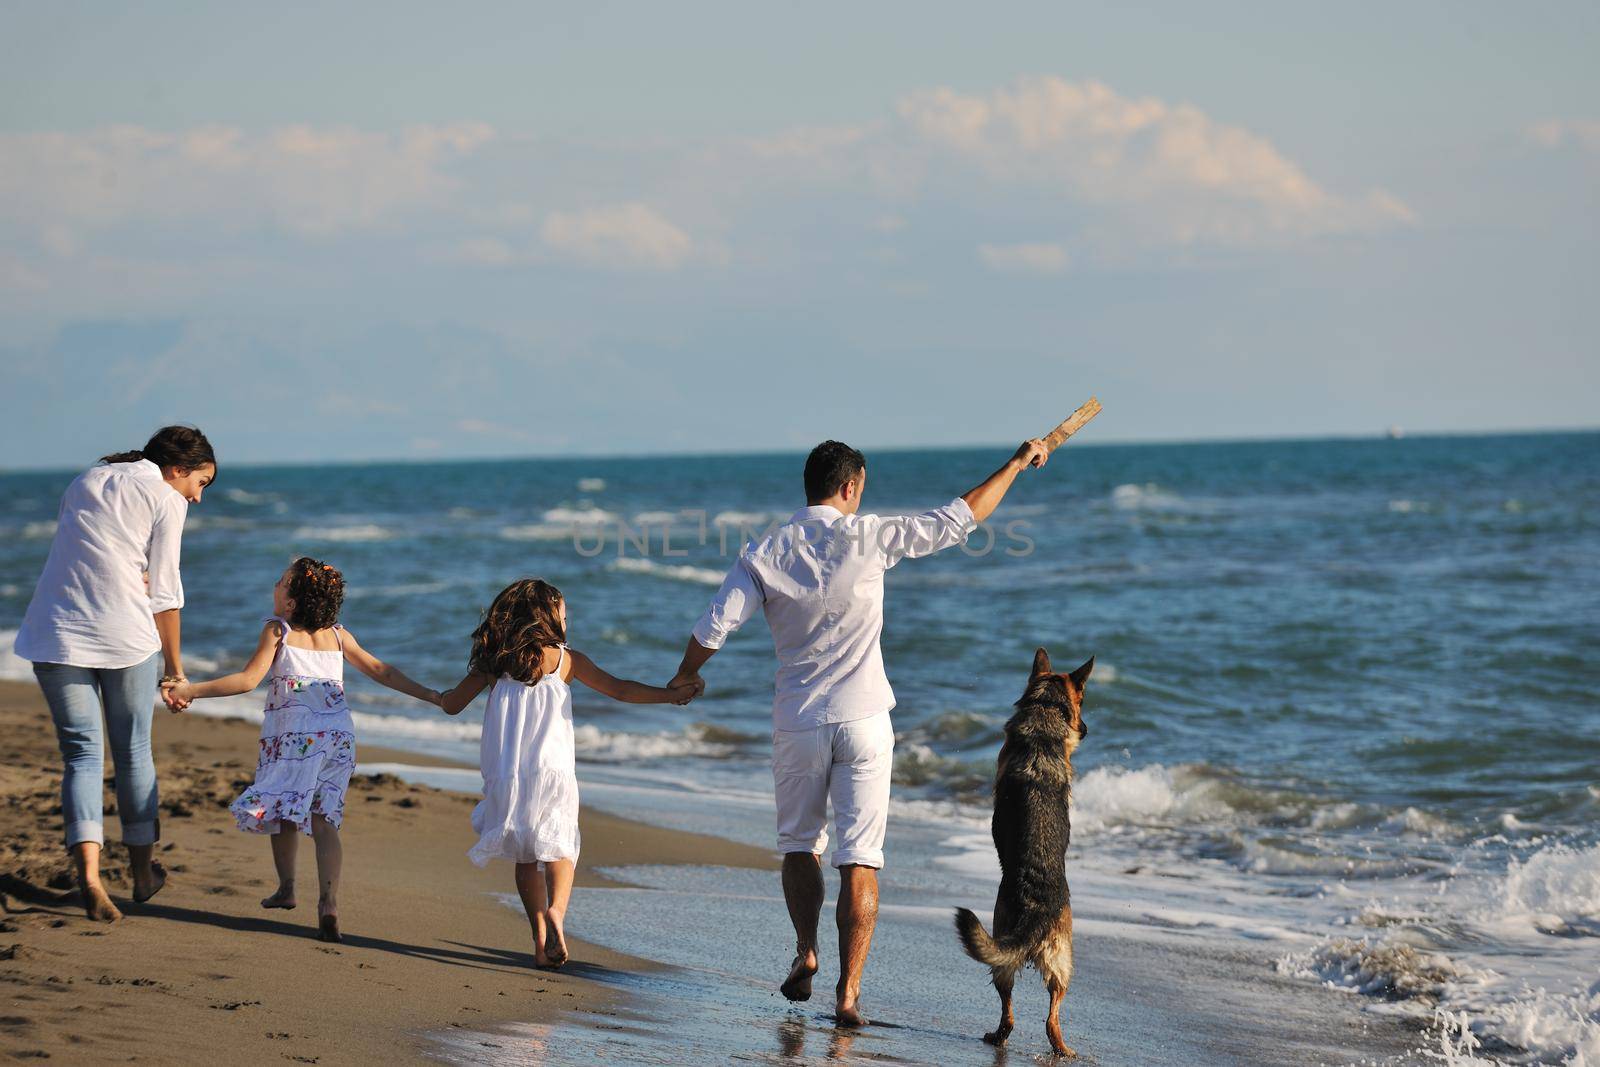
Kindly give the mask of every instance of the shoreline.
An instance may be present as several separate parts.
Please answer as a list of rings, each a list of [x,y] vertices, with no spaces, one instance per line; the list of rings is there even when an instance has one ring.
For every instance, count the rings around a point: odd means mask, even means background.
[[[152,738],[161,790],[162,836],[156,853],[169,872],[167,888],[143,906],[130,901],[124,852],[113,844],[103,857],[103,879],[125,917],[115,924],[92,923],[83,915],[60,836],[59,755],[41,692],[25,682],[0,681],[0,838],[6,850],[0,876],[0,950],[7,1003],[0,1019],[0,1048],[13,1057],[69,1062],[206,1060],[224,1047],[232,1058],[318,1063],[437,1062],[439,1032],[553,1022],[573,1010],[613,1012],[619,997],[606,978],[655,970],[661,965],[584,941],[581,914],[569,939],[575,961],[559,972],[534,970],[527,921],[495,895],[514,891],[509,864],[478,869],[465,856],[473,838],[467,818],[477,797],[405,783],[389,775],[353,779],[342,836],[346,856],[339,904],[344,943],[328,946],[315,940],[315,863],[308,841],[299,854],[300,907],[291,912],[265,912],[257,902],[276,883],[267,841],[236,831],[225,807],[253,770],[257,728],[240,720],[157,713]],[[625,885],[596,870],[639,862],[776,869],[771,853],[711,837],[662,829],[585,808],[577,888]],[[406,752],[361,745],[361,761],[463,766]],[[114,804],[107,795],[107,840],[117,840]]]

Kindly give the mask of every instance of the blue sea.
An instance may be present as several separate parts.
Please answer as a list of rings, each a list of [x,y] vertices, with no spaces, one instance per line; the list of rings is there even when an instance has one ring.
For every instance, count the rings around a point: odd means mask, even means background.
[[[1508,1062],[1600,1064],[1600,433],[1069,447],[1020,479],[985,533],[936,557],[903,562],[888,574],[884,654],[898,699],[895,834],[912,841],[960,887],[953,902],[980,906],[995,885],[985,795],[1004,724],[1039,644],[1065,669],[1095,655],[1074,799],[1074,907],[1091,915],[1133,898],[1153,925],[1266,947],[1274,973],[1440,1029],[1450,1056]],[[660,683],[673,673],[689,631],[743,540],[803,505],[798,454],[283,467],[228,465],[189,517],[184,538],[184,644],[190,675],[233,668],[251,649],[282,566],[301,553],[333,562],[349,583],[343,622],[370,648],[432,686],[452,685],[465,670],[470,631],[496,591],[517,576],[542,575],[567,594],[571,642],[612,673]],[[773,650],[759,617],[707,666],[708,693],[689,708],[623,706],[578,690],[580,781],[623,814],[755,839],[763,835]],[[8,648],[50,544],[59,495],[76,471],[0,474],[0,658]],[[980,481],[1008,455],[1004,448],[871,452],[864,510],[907,513],[943,503]],[[358,679],[350,688],[365,740],[475,761],[475,707],[457,721]],[[26,664],[1,658],[2,673],[28,678]]]

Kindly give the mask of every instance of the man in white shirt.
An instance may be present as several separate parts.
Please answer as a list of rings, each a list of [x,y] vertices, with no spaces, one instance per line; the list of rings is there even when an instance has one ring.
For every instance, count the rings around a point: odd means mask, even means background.
[[[703,687],[698,670],[760,606],[768,621],[780,666],[775,679],[773,768],[784,894],[797,937],[797,955],[781,991],[792,1001],[808,1000],[817,966],[817,928],[825,893],[819,858],[827,845],[827,803],[832,799],[838,840],[831,860],[842,876],[837,913],[842,971],[836,990],[836,1014],[841,1025],[864,1025],[859,1006],[860,984],[878,912],[877,872],[883,861],[894,735],[888,712],[895,702],[882,662],[883,575],[902,558],[924,556],[959,543],[993,512],[1021,470],[1044,465],[1049,453],[1042,440],[1029,440],[986,481],[942,507],[913,516],[889,517],[858,513],[867,475],[862,453],[837,441],[822,442],[808,456],[804,476],[808,504],[785,524],[744,548],[693,633],[673,685],[686,681]]]

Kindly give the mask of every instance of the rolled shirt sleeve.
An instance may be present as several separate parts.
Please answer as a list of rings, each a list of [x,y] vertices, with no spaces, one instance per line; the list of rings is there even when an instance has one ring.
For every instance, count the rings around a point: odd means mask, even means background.
[[[715,650],[720,649],[730,635],[751,618],[762,601],[762,590],[742,555],[730,569],[717,593],[692,631],[694,639],[704,648]]]
[[[977,525],[971,509],[963,498],[958,497],[944,506],[917,514],[882,518],[876,529],[871,531],[876,548],[884,554],[888,566],[893,567],[900,559],[926,556],[963,542]]]
[[[168,492],[157,506],[147,556],[149,579],[150,610],[153,614],[183,607],[185,603],[180,571],[181,540],[187,509],[187,501],[177,494]]]

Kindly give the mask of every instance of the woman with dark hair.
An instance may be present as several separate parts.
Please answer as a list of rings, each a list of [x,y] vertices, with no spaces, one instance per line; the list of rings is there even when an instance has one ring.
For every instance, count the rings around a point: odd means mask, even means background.
[[[73,481],[64,494],[49,556],[15,640],[16,655],[30,661],[48,703],[63,758],[62,809],[66,846],[71,854],[89,918],[111,922],[122,917],[102,885],[104,745],[109,741],[115,767],[118,813],[131,861],[135,902],[145,902],[164,885],[165,873],[152,857],[159,831],[157,786],[150,746],[151,724],[160,681],[159,658],[167,679],[182,679],[179,614],[184,602],[179,566],[181,536],[188,503],[198,503],[218,472],[212,446],[198,429],[171,425],[156,432],[142,449],[110,455]]]

